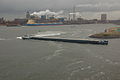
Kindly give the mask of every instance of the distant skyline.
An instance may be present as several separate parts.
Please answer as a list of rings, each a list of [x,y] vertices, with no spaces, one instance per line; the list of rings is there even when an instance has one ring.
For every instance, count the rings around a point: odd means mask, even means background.
[[[70,13],[70,8],[71,10],[74,5],[76,7],[76,11],[79,11],[80,12],[82,17],[84,18],[91,19],[97,18],[98,19],[100,18],[100,14],[105,13],[108,15],[108,19],[120,19],[120,0],[0,0],[0,17],[12,18],[19,17],[17,18],[22,17],[26,16],[25,15],[25,12],[28,10],[32,11],[30,12],[37,10],[37,11],[42,9],[47,10],[45,9],[59,10],[57,11],[62,10],[68,10]]]

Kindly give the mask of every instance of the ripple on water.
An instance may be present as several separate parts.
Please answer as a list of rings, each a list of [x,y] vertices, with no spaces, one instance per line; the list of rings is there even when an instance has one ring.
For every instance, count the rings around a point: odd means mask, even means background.
[[[2,38],[0,38],[0,40],[6,40],[8,39]]]
[[[66,71],[67,69],[66,73],[68,73],[69,77],[69,79],[71,79],[77,75],[80,74],[82,75],[86,73],[87,72],[89,74],[87,71],[91,71],[92,70],[92,66],[87,64],[86,66],[85,61],[76,60],[78,61],[74,60],[76,61],[72,63],[67,65],[66,68],[67,68]]]
[[[73,63],[67,65],[67,67],[73,66],[84,62],[85,61],[77,61]]]
[[[119,62],[116,62],[111,60],[107,58],[105,58],[102,56],[94,56],[97,58],[105,62],[106,63],[116,65],[120,64]]]
[[[107,76],[106,77],[106,73],[101,71],[102,72],[98,72],[91,76],[90,79],[91,80],[109,80]]]
[[[51,42],[49,42],[49,45],[52,45],[56,47],[56,49],[53,53],[53,54],[46,56],[41,59],[43,59],[47,61],[59,56],[61,53],[62,55],[62,51],[65,49],[63,49],[63,45],[59,43]]]

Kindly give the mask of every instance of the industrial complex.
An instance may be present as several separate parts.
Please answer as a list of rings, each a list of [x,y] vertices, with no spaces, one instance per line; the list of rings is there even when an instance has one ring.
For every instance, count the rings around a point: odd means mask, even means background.
[[[92,19],[90,20],[82,18],[81,16],[77,17],[76,18],[76,14],[68,14],[68,16],[66,16],[62,15],[62,12],[51,12],[50,10],[46,10],[46,11],[35,12],[31,13],[28,11],[26,13],[26,17],[21,19],[17,18],[11,21],[7,20],[4,19],[4,17],[0,18],[0,25],[13,26],[23,25],[28,26],[41,26],[56,25],[64,25],[79,24],[98,24],[103,23],[101,24],[105,23],[109,23],[120,24],[120,20],[108,20],[107,18],[107,14],[101,14],[101,18],[100,20],[96,19]]]

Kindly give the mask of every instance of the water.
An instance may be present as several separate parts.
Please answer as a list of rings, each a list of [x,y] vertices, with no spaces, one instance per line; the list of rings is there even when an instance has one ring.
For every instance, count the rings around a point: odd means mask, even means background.
[[[93,34],[98,32],[102,32],[107,28],[114,26],[116,26],[112,24],[91,24],[87,25],[67,25],[63,26],[35,27],[9,27],[1,26],[0,29],[0,80],[120,80],[120,53],[119,49],[120,45],[120,39],[109,39],[109,44],[107,45],[102,45],[82,44],[71,43],[59,42],[46,41],[28,40],[20,40],[15,37],[18,37],[27,34],[34,34],[38,32],[39,30],[42,32],[49,31],[53,31],[64,32],[66,33],[59,36],[59,37],[63,37],[84,38],[88,38],[88,34]]]

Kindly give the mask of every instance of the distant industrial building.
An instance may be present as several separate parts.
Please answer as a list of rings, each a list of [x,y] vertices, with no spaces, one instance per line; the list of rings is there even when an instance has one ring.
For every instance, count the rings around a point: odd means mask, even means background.
[[[0,23],[4,23],[4,18],[2,18],[4,17],[0,18]]]
[[[1,19],[0,17],[0,25],[5,25],[5,20],[3,16]]]
[[[30,15],[28,11],[26,14],[26,19],[29,20],[34,20],[36,24],[37,23],[47,23],[60,22],[64,22],[64,17],[56,17],[53,15],[40,15],[42,16],[34,15]]]
[[[107,19],[107,14],[101,14],[101,21],[106,21]]]
[[[26,14],[26,19],[30,19],[31,17],[29,11],[27,11]]]
[[[26,19],[14,19],[14,21],[13,22],[17,24],[24,25],[26,24],[28,20]]]

